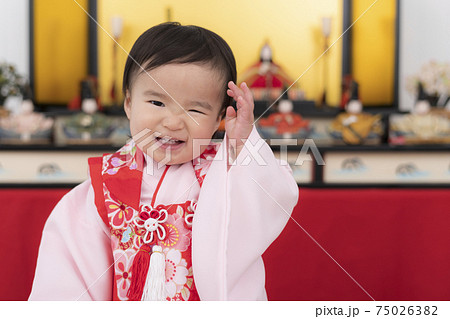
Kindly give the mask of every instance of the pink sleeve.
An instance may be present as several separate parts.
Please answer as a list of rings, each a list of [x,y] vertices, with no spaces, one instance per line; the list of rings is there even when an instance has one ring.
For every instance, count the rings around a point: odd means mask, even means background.
[[[110,246],[110,241],[108,229],[99,216],[94,204],[94,196],[90,181],[86,181],[69,192],[56,206],[47,221],[45,225],[39,251],[34,281],[29,300],[112,300],[113,261]]]
[[[193,227],[193,263],[194,277],[199,295],[202,300],[266,300],[265,285],[265,271],[261,255],[283,230],[298,199],[298,187],[287,164],[281,164],[274,156],[269,146],[262,141],[254,127],[244,148],[231,168],[227,171],[226,153],[223,143],[208,172],[201,190]],[[256,153],[261,156],[251,156]]]

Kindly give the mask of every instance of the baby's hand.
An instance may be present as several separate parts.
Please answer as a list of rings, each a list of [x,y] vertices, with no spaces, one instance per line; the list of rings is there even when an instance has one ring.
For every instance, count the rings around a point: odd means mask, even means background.
[[[254,107],[254,103],[252,94],[246,83],[244,82],[240,85],[240,89],[232,80],[228,84],[229,89],[227,91],[228,95],[236,100],[237,113],[232,106],[228,106],[226,111],[225,126],[226,133],[229,141],[231,141],[231,146],[236,145],[235,154],[235,159],[242,149],[246,140],[252,131],[254,119],[253,111]]]

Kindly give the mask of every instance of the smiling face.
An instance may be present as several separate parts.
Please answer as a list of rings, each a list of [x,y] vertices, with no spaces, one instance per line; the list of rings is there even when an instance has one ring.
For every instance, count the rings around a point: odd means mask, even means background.
[[[168,64],[155,68],[147,73],[141,72],[133,79],[131,92],[127,91],[124,105],[127,116],[130,121],[130,129],[133,138],[139,147],[157,162],[163,162],[170,165],[188,162],[200,155],[217,129],[221,120],[219,114],[224,96],[224,81],[218,72],[209,66],[210,65],[188,64]],[[197,147],[195,141],[201,141],[202,148]],[[155,133],[155,138],[147,138],[151,133]]]

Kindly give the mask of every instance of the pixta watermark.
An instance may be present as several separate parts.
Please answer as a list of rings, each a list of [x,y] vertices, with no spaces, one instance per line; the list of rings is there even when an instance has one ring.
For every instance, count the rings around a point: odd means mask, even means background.
[[[145,129],[132,138],[136,146],[153,159],[157,151],[159,160],[157,160],[156,167],[147,165],[147,173],[152,174],[154,168],[158,169],[172,162],[175,152],[187,152],[191,151],[192,159],[197,158],[197,162],[200,166],[203,161],[227,161],[229,166],[247,166],[251,165],[264,166],[269,165],[273,158],[270,154],[272,150],[270,146],[280,148],[274,153],[277,153],[280,165],[302,166],[305,161],[315,161],[317,165],[325,165],[323,158],[313,139],[306,139],[300,141],[296,139],[274,139],[236,140],[227,138],[227,140],[219,139],[194,139],[190,142],[186,141],[176,141],[171,137],[149,129]],[[200,157],[206,148],[215,144],[217,152],[213,157]],[[238,145],[243,145],[238,157],[234,157],[234,153]],[[191,150],[180,148],[178,144],[186,143],[185,147],[190,147]],[[292,151],[290,147],[297,146],[301,146],[300,150]]]

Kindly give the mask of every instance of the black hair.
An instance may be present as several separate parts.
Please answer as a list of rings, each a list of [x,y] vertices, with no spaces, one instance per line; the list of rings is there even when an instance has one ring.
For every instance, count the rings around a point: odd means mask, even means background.
[[[212,31],[196,26],[191,25],[183,26],[177,22],[167,22],[155,26],[144,32],[135,42],[126,61],[123,79],[123,93],[126,95],[127,90],[131,91],[132,82],[142,68],[148,71],[163,65],[171,63],[192,63],[209,64],[214,69],[218,70],[224,80],[224,97],[219,116],[223,115],[228,105],[231,105],[232,99],[226,92],[227,88],[227,83],[230,81],[236,82],[237,75],[235,58],[231,49],[224,39]]]

